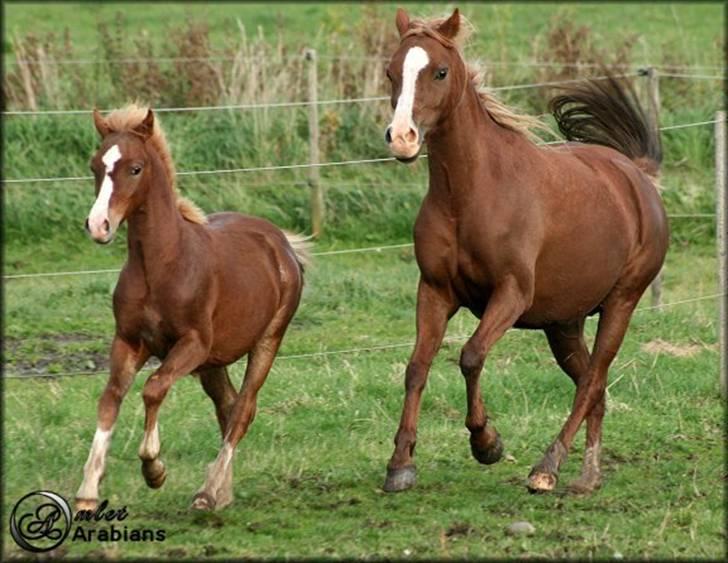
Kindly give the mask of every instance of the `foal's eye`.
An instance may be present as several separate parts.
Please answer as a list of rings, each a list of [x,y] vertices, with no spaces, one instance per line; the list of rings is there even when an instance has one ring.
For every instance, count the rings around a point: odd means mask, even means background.
[[[442,80],[447,76],[448,70],[447,68],[441,68],[436,71],[435,76],[435,80]]]
[[[131,174],[137,176],[135,175],[139,175],[142,169],[141,166],[133,166],[131,169]]]
[[[392,80],[392,76],[389,70],[387,69],[386,71],[386,75],[387,79],[391,82]]]

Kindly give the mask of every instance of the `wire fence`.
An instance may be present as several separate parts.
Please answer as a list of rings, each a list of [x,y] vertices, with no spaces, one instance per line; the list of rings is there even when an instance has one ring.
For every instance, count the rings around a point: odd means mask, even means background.
[[[390,96],[373,96],[367,97],[346,98],[322,100],[312,100],[243,104],[232,104],[203,106],[171,107],[153,108],[156,113],[179,113],[186,112],[248,110],[284,108],[301,107],[357,103],[365,103],[386,101],[390,100]],[[588,80],[605,80],[607,76],[597,76],[581,78],[532,83],[487,87],[491,91],[512,91],[556,86],[570,84]],[[5,116],[86,115],[92,114],[92,110],[69,109],[71,110],[31,110],[5,111],[1,113]],[[622,78],[641,75],[638,71],[614,76],[617,78]],[[113,110],[101,110],[105,113]]]
[[[204,176],[224,174],[250,173],[317,168],[323,168],[389,162],[397,161],[394,157],[383,157],[381,158],[359,159],[318,163],[306,163],[283,165],[275,165],[226,169],[179,171],[175,174],[180,177],[193,176]],[[35,178],[19,178],[3,179],[3,185],[57,182],[76,182],[93,180],[93,176],[86,176],[49,177]],[[666,131],[715,124],[717,120],[704,121],[660,127],[660,131]],[[540,143],[541,146],[563,144],[563,139]],[[425,153],[420,158],[428,158]]]
[[[352,355],[414,347],[414,341],[406,341],[408,342],[390,343],[363,347],[329,350],[291,354],[278,355],[275,361],[284,361],[310,359],[347,355]],[[3,374],[4,379],[50,379],[85,376],[91,376],[107,374],[109,370],[91,370],[85,371],[50,373],[25,372],[14,374]],[[640,307],[635,310],[635,314],[667,308],[722,297],[723,293],[714,293],[657,305]],[[449,343],[458,342],[469,339],[470,335],[459,335],[445,338],[442,342]],[[143,368],[148,371],[154,368]]]

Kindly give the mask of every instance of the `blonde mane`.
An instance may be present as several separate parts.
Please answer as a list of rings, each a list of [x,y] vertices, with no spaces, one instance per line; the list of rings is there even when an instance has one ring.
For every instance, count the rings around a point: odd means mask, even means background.
[[[155,115],[153,131],[152,135],[147,142],[157,153],[165,170],[170,186],[176,197],[176,205],[185,220],[199,224],[207,224],[207,219],[204,213],[197,205],[187,198],[180,195],[176,188],[176,173],[174,165],[164,132],[160,126],[158,116]],[[103,119],[112,132],[126,132],[134,129],[141,124],[150,108],[132,103],[124,107],[114,110]]]
[[[482,74],[478,64],[466,63],[466,69],[469,79],[479,96],[484,108],[498,125],[519,133],[535,143],[542,141],[541,137],[533,131],[542,131],[552,134],[546,123],[537,117],[524,114],[520,114],[500,101],[495,95],[486,88],[481,86]],[[411,19],[410,28],[404,36],[421,34],[426,35],[435,39],[447,47],[456,49],[464,61],[463,51],[475,29],[472,23],[460,13],[460,24],[458,34],[452,38],[446,38],[437,31],[438,27],[447,20],[447,17],[440,17],[425,19]]]

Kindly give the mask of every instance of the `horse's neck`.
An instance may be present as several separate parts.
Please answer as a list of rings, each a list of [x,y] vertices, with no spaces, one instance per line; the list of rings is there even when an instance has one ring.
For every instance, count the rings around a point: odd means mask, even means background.
[[[430,194],[438,199],[446,199],[449,206],[470,206],[472,190],[485,188],[495,196],[505,173],[511,175],[518,172],[517,159],[525,159],[537,148],[521,134],[499,125],[485,109],[474,86],[468,85],[462,101],[442,123],[428,135],[428,162],[430,177]]]
[[[184,221],[176,205],[176,198],[165,172],[158,160],[154,158],[152,171],[153,175],[146,200],[128,219],[128,257],[130,262],[137,262],[142,268],[148,278],[168,270],[170,264],[178,259],[182,252],[183,231],[185,227]]]

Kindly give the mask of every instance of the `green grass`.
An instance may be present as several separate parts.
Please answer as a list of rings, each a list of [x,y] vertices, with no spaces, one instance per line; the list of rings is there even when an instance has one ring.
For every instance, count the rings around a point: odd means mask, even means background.
[[[115,506],[128,505],[128,528],[166,528],[165,543],[64,544],[60,556],[208,558],[212,557],[563,558],[720,558],[725,552],[723,407],[717,385],[716,300],[709,299],[635,313],[626,341],[612,367],[604,439],[604,488],[588,498],[564,494],[564,485],[578,474],[584,438],[581,430],[555,495],[531,496],[524,489],[526,476],[566,419],[573,397],[573,384],[559,371],[540,332],[510,331],[491,351],[483,377],[483,395],[512,459],[484,468],[471,459],[465,426],[465,390],[457,365],[461,340],[444,345],[433,366],[422,407],[417,454],[418,486],[405,494],[387,495],[380,490],[402,406],[404,371],[413,340],[417,270],[410,248],[374,253],[319,257],[308,273],[304,297],[273,370],[260,395],[258,416],[235,456],[235,504],[220,513],[196,515],[187,508],[220,444],[212,406],[193,377],[176,383],[161,411],[162,455],[171,473],[160,491],[145,488],[136,452],[142,433],[141,389],[149,368],[135,381],[118,422],[101,493]],[[47,488],[73,498],[95,427],[95,405],[106,378],[108,348],[113,330],[111,299],[117,274],[10,280],[4,282],[4,372],[9,375],[96,372],[72,377],[3,380],[4,521],[15,500],[32,489]],[[394,3],[365,8],[357,4],[50,4],[6,3],[4,56],[12,61],[11,32],[57,33],[69,25],[76,59],[99,56],[98,22],[111,23],[121,8],[120,30],[130,43],[148,30],[156,54],[165,54],[165,40],[188,19],[207,22],[215,49],[240,38],[234,19],[241,18],[251,39],[258,25],[269,42],[281,31],[289,53],[311,45],[324,54],[356,54],[376,15],[394,35]],[[719,4],[466,4],[460,6],[478,28],[468,55],[490,62],[541,58],[550,20],[562,16],[589,27],[594,46],[610,54],[637,32],[632,63],[722,65],[723,11]],[[91,244],[81,228],[93,198],[91,182],[4,185],[4,274],[119,268],[125,259],[124,230],[111,246]],[[322,169],[328,223],[316,251],[411,242],[411,227],[428,179],[425,160],[409,168],[391,163]],[[301,109],[255,112],[160,115],[179,170],[205,170],[307,162],[308,154],[307,113]],[[8,118],[4,122],[4,178],[85,176],[98,140],[88,116]],[[291,231],[310,231],[305,170],[179,179],[180,189],[209,212],[230,209],[260,215]],[[664,132],[663,197],[669,213],[713,213],[713,129],[709,126]],[[662,301],[670,303],[716,294],[715,221],[709,219],[673,219]],[[332,106],[321,110],[322,162],[387,156],[381,132],[390,112],[383,108]],[[663,126],[711,119],[723,100],[719,82],[663,78],[660,82]],[[543,78],[537,69],[492,66],[492,84],[528,83]],[[503,92],[504,100],[534,114],[545,110],[543,93]],[[122,103],[102,74],[95,93],[75,92],[68,76],[68,93],[92,97],[102,108]],[[463,311],[450,322],[449,337],[471,334],[476,321]],[[284,356],[402,343],[391,349],[290,359]],[[341,96],[323,59],[320,68],[321,98]],[[534,537],[505,536],[505,525],[527,519],[537,528]],[[22,555],[3,525],[4,558]],[[412,13],[440,14],[445,5],[408,4]],[[238,386],[244,365],[231,370]],[[591,339],[597,325],[592,318],[586,328]]]
[[[714,299],[636,313],[627,339],[613,367],[605,427],[604,488],[587,499],[562,494],[530,496],[524,488],[525,476],[563,423],[573,396],[573,385],[556,367],[541,332],[512,331],[494,348],[483,375],[484,396],[513,460],[483,468],[470,458],[464,420],[464,386],[457,367],[459,343],[446,344],[434,364],[423,403],[417,457],[420,481],[414,491],[390,496],[379,491],[401,407],[403,371],[411,348],[278,361],[261,393],[258,416],[235,459],[235,505],[212,515],[195,514],[186,509],[220,443],[212,406],[192,377],[177,382],[161,410],[162,453],[171,474],[161,491],[148,490],[140,477],[136,449],[141,438],[143,408],[139,397],[144,377],[138,377],[120,416],[101,493],[114,505],[128,505],[128,527],[166,528],[168,539],[160,546],[131,542],[117,545],[65,543],[66,555],[203,557],[280,556],[482,557],[487,556],[610,557],[619,552],[625,557],[719,557],[723,549],[721,402],[717,391]],[[375,254],[319,258],[309,275],[302,306],[286,338],[281,355],[412,342],[414,335],[414,300],[417,270],[409,250]],[[7,380],[5,386],[5,514],[22,493],[42,486],[73,498],[94,429],[95,404],[106,378],[99,375],[43,380]],[[9,341],[6,373],[88,371],[82,362],[94,357],[102,370],[112,327],[109,290],[115,275],[52,281],[19,280],[6,285],[6,335]],[[668,255],[664,302],[673,302],[715,292],[715,267],[710,248],[691,247]],[[525,518],[538,529],[530,539],[504,536],[504,526]],[[562,474],[562,484],[577,476],[583,439],[579,438]],[[469,335],[475,320],[462,312],[450,322],[449,336]],[[684,358],[642,347],[659,339],[695,354]],[[4,536],[7,554],[18,553],[8,535]],[[232,369],[236,385],[241,381],[242,365]]]

